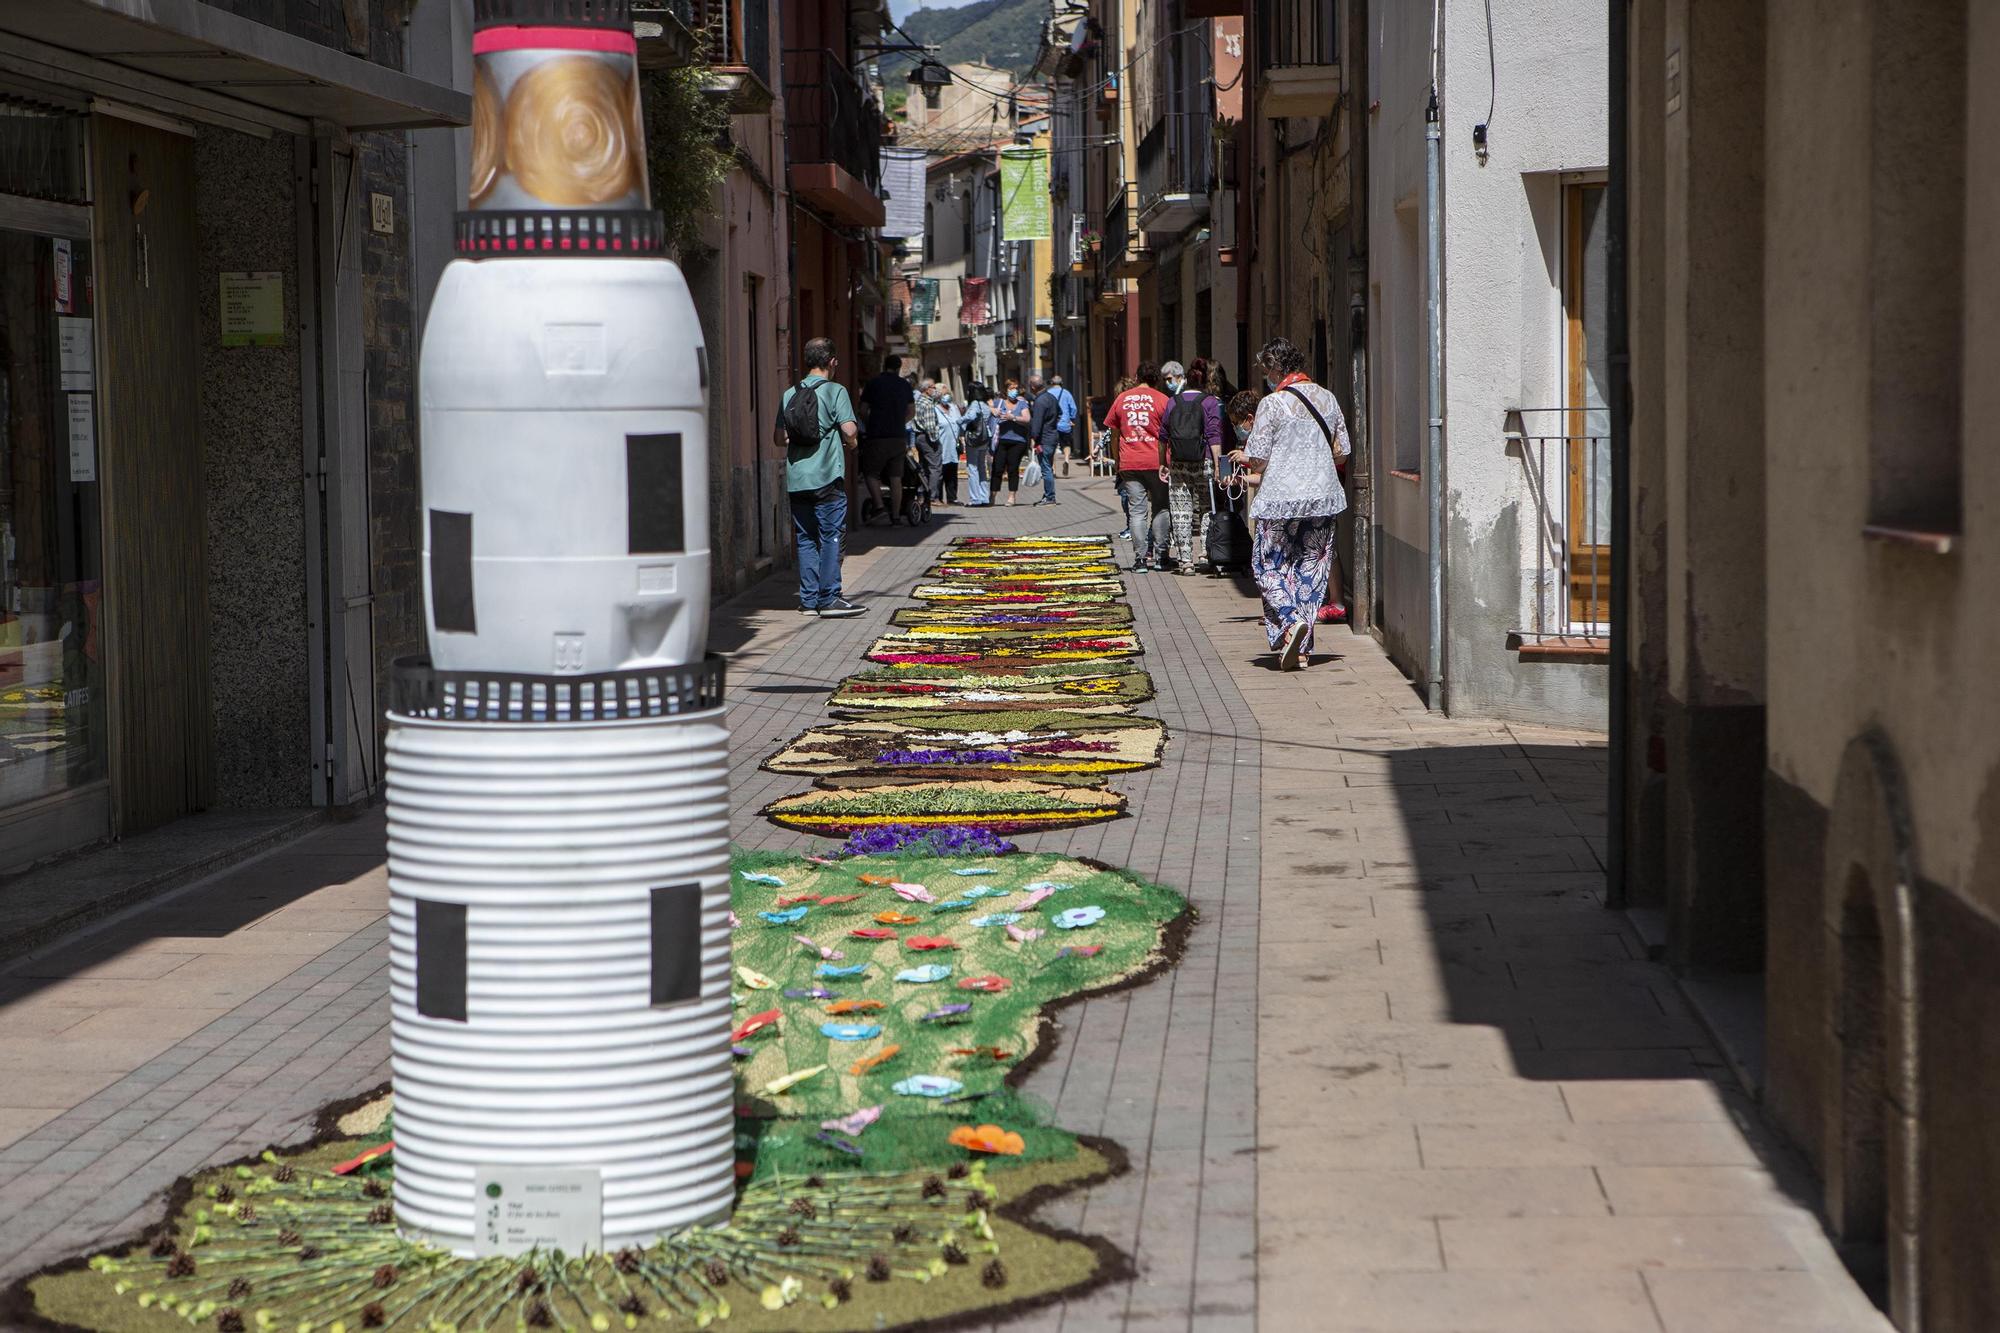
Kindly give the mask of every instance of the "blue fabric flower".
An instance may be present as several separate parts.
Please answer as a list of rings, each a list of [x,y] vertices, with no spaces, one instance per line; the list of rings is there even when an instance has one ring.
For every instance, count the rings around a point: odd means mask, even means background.
[[[970,919],[969,925],[976,927],[1006,926],[1019,921],[1023,914],[1018,912],[999,912]]]
[[[816,975],[823,977],[836,978],[858,976],[868,971],[868,963],[846,966],[841,966],[823,962],[816,968]]]
[[[788,909],[776,911],[759,911],[760,918],[773,925],[790,925],[801,921],[808,914],[809,905],[802,905]]]
[[[897,981],[912,984],[926,984],[943,980],[952,975],[952,967],[941,964],[928,964],[898,972],[895,977]]]
[[[958,1080],[943,1076],[931,1075],[914,1075],[893,1084],[893,1090],[900,1095],[936,1098],[952,1095],[963,1090],[963,1084]]]
[[[1086,906],[1066,910],[1056,915],[1052,922],[1057,928],[1069,930],[1092,925],[1102,920],[1106,914],[1105,909],[1099,906]]]
[[[853,1024],[829,1022],[821,1025],[820,1030],[823,1035],[833,1040],[847,1042],[867,1040],[880,1036],[883,1030],[879,1024]]]

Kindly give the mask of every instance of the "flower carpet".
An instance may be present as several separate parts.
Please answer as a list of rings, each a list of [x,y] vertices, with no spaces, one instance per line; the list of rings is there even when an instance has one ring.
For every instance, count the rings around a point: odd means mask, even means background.
[[[16,1306],[53,1326],[116,1331],[200,1327],[342,1333],[371,1328],[458,1330],[730,1325],[759,1330],[863,1330],[990,1318],[1129,1273],[1128,1259],[1105,1240],[1055,1230],[1032,1216],[1043,1201],[1124,1169],[1118,1148],[1066,1132],[1016,1085],[1050,1047],[1053,1007],[1145,979],[1173,961],[1192,914],[1180,894],[1110,866],[1015,848],[1010,837],[1120,817],[1126,801],[1108,782],[1160,762],[1166,728],[1135,710],[1153,694],[1107,540],[966,538],[948,547],[857,673],[833,691],[830,719],[789,740],[764,766],[813,779],[812,790],[773,802],[763,813],[777,825],[843,841],[821,853],[738,851],[731,860],[733,1045],[740,1194],[732,1220],[613,1253],[462,1260],[400,1239],[393,1223],[393,1103],[374,1096],[362,1123],[329,1113],[314,1142],[198,1174],[177,1189],[164,1221],[139,1242],[40,1274],[17,1289]]]

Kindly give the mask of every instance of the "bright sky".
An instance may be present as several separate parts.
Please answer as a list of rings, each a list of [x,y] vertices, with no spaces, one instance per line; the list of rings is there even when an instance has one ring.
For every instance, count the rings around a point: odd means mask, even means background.
[[[892,16],[898,23],[918,8],[958,8],[974,0],[891,0],[890,7]]]

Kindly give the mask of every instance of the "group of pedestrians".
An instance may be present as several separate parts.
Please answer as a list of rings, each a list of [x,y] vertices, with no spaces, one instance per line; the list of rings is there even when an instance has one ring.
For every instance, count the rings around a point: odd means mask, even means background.
[[[1120,382],[1103,421],[1114,448],[1135,572],[1217,573],[1244,558],[1235,548],[1240,499],[1248,496],[1249,567],[1262,595],[1265,631],[1284,671],[1308,665],[1317,622],[1344,618],[1335,559],[1336,520],[1347,504],[1342,473],[1351,449],[1343,415],[1331,391],[1309,379],[1303,353],[1287,338],[1268,342],[1257,357],[1265,388],[1233,394],[1221,366],[1141,363],[1135,376]]]

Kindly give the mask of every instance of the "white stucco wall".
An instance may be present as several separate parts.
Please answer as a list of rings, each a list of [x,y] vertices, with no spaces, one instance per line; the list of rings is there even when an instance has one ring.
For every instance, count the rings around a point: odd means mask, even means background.
[[[1492,7],[1490,68],[1487,7],[1478,0],[1444,0],[1442,56],[1443,289],[1445,302],[1444,410],[1445,673],[1447,705],[1451,712],[1601,727],[1607,680],[1602,666],[1523,664],[1506,645],[1509,631],[1534,625],[1537,596],[1559,596],[1552,574],[1537,588],[1537,510],[1529,472],[1501,436],[1505,409],[1563,405],[1561,183],[1568,173],[1601,173],[1606,164],[1607,58],[1604,12],[1593,0],[1538,0]],[[1425,117],[1430,69],[1430,6],[1383,6],[1372,18],[1370,204],[1372,370],[1384,634],[1402,666],[1421,675],[1428,640],[1426,485],[1393,472],[1420,469],[1427,426],[1425,296]],[[1492,105],[1487,162],[1475,153],[1473,131]]]

